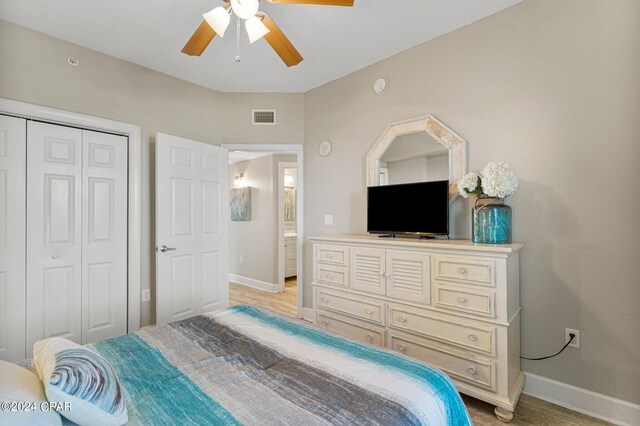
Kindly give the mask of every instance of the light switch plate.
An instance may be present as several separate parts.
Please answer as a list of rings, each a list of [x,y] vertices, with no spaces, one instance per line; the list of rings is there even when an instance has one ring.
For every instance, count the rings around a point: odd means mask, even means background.
[[[324,215],[324,225],[333,225],[333,216],[331,215]]]

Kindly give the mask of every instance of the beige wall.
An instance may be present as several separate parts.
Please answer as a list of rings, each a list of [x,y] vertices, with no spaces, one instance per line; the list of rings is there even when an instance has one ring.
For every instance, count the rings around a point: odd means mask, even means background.
[[[539,362],[523,361],[524,370],[640,404],[640,192],[637,187],[640,178],[640,2],[633,0],[530,0],[305,94],[305,150],[306,234],[365,233],[364,155],[390,122],[432,113],[469,141],[469,166],[472,171],[494,160],[507,160],[521,180],[520,191],[508,200],[514,215],[514,238],[527,244],[521,256],[522,353],[531,357],[554,353],[564,342],[564,327],[581,329],[581,350],[569,349],[561,357]],[[461,202],[462,218],[455,218],[455,231],[468,238],[469,205]],[[371,84],[381,76],[390,80],[387,93],[376,96]],[[317,145],[326,138],[332,141],[333,151],[329,157],[318,156]],[[305,277],[311,277],[309,244],[305,246]],[[323,214],[334,214],[334,226],[323,226]],[[309,291],[304,304],[310,306]]]
[[[274,255],[273,247],[276,234],[274,228],[277,213],[275,201],[277,194],[274,190],[274,173],[272,155],[251,160],[239,162],[229,166],[229,183],[233,186],[234,176],[243,173],[246,184],[251,188],[251,213],[249,221],[231,221],[229,225],[229,273],[261,281],[271,284],[277,284],[277,271],[273,266],[274,262],[273,258],[277,256],[277,250]],[[243,261],[239,262],[242,256]]]
[[[217,145],[223,143],[302,143],[304,106],[302,94],[261,94],[251,95],[216,92],[49,36],[0,20],[0,97],[139,125],[142,129],[142,161],[141,198],[142,218],[141,289],[152,288],[152,302],[141,303],[141,325],[154,323],[155,244],[154,179],[154,138],[157,131]],[[277,108],[278,126],[251,126],[251,108]],[[76,56],[81,65],[73,69],[67,63],[67,56]]]
[[[271,284],[278,285],[278,199],[278,162],[296,162],[296,156],[282,155],[271,155],[251,160],[239,162],[229,166],[229,183],[233,186],[234,176],[243,173],[246,184],[251,187],[251,221],[240,221],[230,222],[229,231],[229,273],[261,281]],[[241,264],[240,260],[241,255],[244,260]]]

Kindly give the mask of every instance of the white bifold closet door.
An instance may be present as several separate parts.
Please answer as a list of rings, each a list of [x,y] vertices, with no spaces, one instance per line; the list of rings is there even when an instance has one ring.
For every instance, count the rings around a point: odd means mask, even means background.
[[[38,122],[29,122],[27,130],[27,282],[26,334],[27,354],[31,351],[33,343],[46,337],[61,336],[82,344],[126,333],[127,279],[127,139],[124,137]]]
[[[84,130],[83,135],[83,146],[82,233],[83,237],[82,260],[82,343],[85,344],[127,333],[127,241],[128,237],[127,172],[128,168],[127,153],[127,138],[122,136],[88,131]]]
[[[10,361],[18,361],[25,358],[25,235],[26,205],[25,201],[26,171],[26,120],[0,115],[0,359]]]

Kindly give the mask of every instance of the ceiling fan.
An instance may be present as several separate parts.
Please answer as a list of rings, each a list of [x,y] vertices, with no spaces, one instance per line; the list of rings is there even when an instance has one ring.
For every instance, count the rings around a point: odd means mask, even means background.
[[[193,56],[200,56],[208,46],[216,35],[223,37],[226,30],[229,25],[231,11],[240,19],[245,20],[245,26],[251,43],[263,37],[288,67],[294,66],[300,63],[303,58],[293,45],[271,18],[265,13],[259,10],[259,0],[224,0],[225,5],[217,7],[203,15],[204,20],[182,49],[183,53]],[[266,0],[271,3],[324,5],[331,6],[353,6],[354,0]]]

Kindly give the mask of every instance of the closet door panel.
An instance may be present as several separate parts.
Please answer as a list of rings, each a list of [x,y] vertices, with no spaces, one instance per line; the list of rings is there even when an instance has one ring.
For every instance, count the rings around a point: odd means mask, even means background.
[[[25,247],[26,213],[25,209],[26,181],[26,120],[0,115],[0,360],[17,361],[25,359]]]
[[[27,278],[27,305],[26,309],[27,325],[27,353],[31,353],[33,343],[47,337],[60,336],[81,344],[81,280],[82,268],[81,261],[82,239],[81,218],[82,176],[82,130],[38,122],[28,122],[27,129]]]
[[[127,325],[127,137],[88,131],[83,131],[83,161],[82,226],[83,230],[82,265],[82,343],[85,344],[127,333]]]

